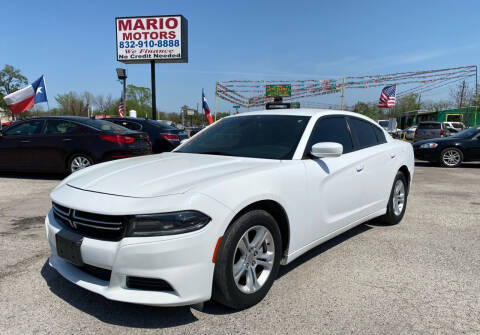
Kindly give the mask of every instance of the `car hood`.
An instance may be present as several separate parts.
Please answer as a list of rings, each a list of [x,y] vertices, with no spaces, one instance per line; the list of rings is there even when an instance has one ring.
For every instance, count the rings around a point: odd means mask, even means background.
[[[204,183],[218,178],[233,177],[247,170],[263,168],[279,163],[280,161],[261,159],[212,155],[180,153],[164,153],[160,154],[119,160],[93,166],[75,173],[66,179],[64,183],[72,187],[88,191],[131,197],[143,198],[185,193],[200,183]]]
[[[414,146],[417,147],[423,144],[428,143],[433,143],[431,142],[440,143],[445,143],[461,141],[462,139],[451,137],[445,137],[443,138],[436,138],[419,141],[414,143]]]

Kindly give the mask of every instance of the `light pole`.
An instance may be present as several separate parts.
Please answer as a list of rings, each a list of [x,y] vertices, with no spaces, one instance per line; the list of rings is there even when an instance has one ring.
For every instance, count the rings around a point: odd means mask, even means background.
[[[126,80],[127,78],[126,69],[122,68],[116,68],[117,75],[118,79],[122,82],[123,86],[122,98],[123,106],[123,107],[126,112]]]

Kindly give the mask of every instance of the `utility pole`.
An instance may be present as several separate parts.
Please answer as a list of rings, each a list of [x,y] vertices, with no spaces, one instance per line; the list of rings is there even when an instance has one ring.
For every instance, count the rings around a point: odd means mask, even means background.
[[[464,95],[466,82],[464,81],[466,80],[463,80],[460,94],[459,109],[461,109],[463,102]]]
[[[217,118],[217,94],[218,82],[216,82],[215,88],[214,105],[214,122],[216,122]]]
[[[341,94],[341,110],[345,109],[344,108],[344,95],[345,81],[345,77],[343,77],[342,85]]]
[[[152,103],[152,118],[153,120],[157,120],[156,100],[156,96],[155,69],[155,62],[153,59],[151,62],[151,83]]]

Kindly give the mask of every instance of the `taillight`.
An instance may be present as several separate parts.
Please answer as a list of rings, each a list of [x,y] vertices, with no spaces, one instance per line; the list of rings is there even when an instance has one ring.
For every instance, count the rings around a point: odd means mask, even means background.
[[[440,132],[440,136],[443,137],[445,133],[443,129],[441,129]]]
[[[173,140],[177,141],[179,140],[179,136],[174,134],[162,133],[160,134],[164,139],[169,140]]]
[[[146,142],[150,144],[151,144],[151,141],[148,134],[146,134],[145,137]]]
[[[133,137],[124,135],[100,135],[100,138],[105,141],[122,144],[128,144],[133,143],[135,139]]]

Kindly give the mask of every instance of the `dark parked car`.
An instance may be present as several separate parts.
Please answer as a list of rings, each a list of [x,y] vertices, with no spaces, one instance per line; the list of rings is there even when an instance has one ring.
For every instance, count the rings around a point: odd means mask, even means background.
[[[151,144],[147,134],[130,130],[110,122],[82,117],[45,117],[41,118],[34,118],[18,122],[4,130],[0,134],[0,170],[21,171],[66,172],[70,173],[93,164],[110,160],[147,154],[151,154]]]
[[[413,146],[416,159],[439,163],[443,166],[448,167],[458,167],[462,162],[471,161],[480,161],[480,127],[476,126],[464,130],[446,138],[438,138],[416,142]]]
[[[154,153],[159,153],[173,150],[173,149],[179,145],[181,140],[188,138],[187,134],[184,131],[171,126],[165,123],[158,121],[141,118],[126,117],[122,118],[116,118],[108,118],[109,121],[127,128],[133,130],[146,132],[149,136],[152,143],[152,149]]]

